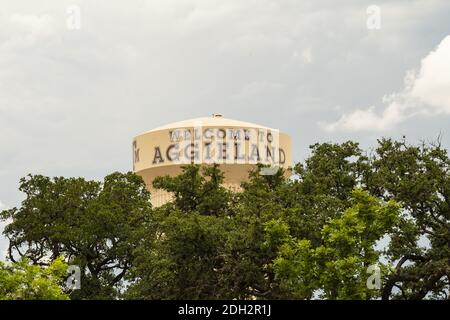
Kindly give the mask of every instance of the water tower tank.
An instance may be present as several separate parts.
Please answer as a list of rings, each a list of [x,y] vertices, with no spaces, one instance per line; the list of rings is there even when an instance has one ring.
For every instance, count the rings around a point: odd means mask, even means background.
[[[143,177],[148,189],[151,193],[151,201],[154,206],[159,206],[171,200],[171,194],[161,190],[156,190],[151,186],[155,177],[166,175],[179,175],[182,171],[181,166],[188,164],[218,164],[225,177],[224,185],[228,188],[235,191],[239,191],[241,182],[246,181],[250,170],[254,169],[257,163],[267,164],[273,167],[282,166],[289,173],[289,169],[292,165],[291,139],[287,134],[279,132],[279,130],[256,124],[224,118],[221,114],[215,114],[211,117],[198,118],[172,123],[151,130],[135,137],[133,141],[133,169],[135,173]]]

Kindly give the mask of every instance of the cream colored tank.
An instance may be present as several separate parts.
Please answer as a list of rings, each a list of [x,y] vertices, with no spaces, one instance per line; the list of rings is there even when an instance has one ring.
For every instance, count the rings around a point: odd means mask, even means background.
[[[254,169],[257,163],[269,165],[275,168],[279,166],[285,168],[288,176],[292,165],[292,157],[291,140],[289,136],[275,129],[247,122],[228,119],[216,114],[211,117],[199,118],[177,122],[153,129],[134,138],[133,143],[133,169],[135,173],[143,177],[148,189],[151,193],[151,201],[153,206],[160,206],[171,200],[171,194],[161,190],[155,190],[152,186],[153,179],[158,176],[169,175],[173,176],[182,173],[182,165],[193,164],[219,164],[225,176],[225,186],[232,190],[239,191],[241,182],[246,181],[250,170]],[[270,174],[271,170],[267,170],[264,174]]]

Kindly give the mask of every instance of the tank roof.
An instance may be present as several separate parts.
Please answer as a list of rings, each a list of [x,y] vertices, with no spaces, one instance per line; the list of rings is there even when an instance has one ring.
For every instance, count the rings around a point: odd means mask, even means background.
[[[275,130],[266,126],[260,125],[254,123],[225,118],[220,114],[215,114],[211,117],[203,117],[186,120],[176,122],[164,125],[153,129],[146,132],[142,133],[143,134],[169,129],[183,128],[200,127],[200,126],[207,127],[231,127],[254,128],[261,128]]]

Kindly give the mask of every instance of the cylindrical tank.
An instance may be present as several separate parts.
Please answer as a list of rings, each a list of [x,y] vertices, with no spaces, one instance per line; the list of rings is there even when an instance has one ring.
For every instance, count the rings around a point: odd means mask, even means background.
[[[275,129],[251,123],[224,118],[219,114],[214,114],[213,116],[182,121],[159,127],[137,136],[133,139],[133,169],[135,173],[143,177],[148,189],[151,193],[151,201],[153,206],[159,206],[171,200],[171,194],[161,190],[156,190],[151,186],[155,177],[166,175],[179,175],[182,171],[181,166],[189,164],[220,164],[220,168],[225,177],[224,185],[231,190],[239,191],[241,182],[246,181],[250,170],[254,169],[257,163],[269,165],[275,168],[279,166],[285,168],[288,175],[292,164],[291,138]],[[271,174],[269,168],[263,174]]]

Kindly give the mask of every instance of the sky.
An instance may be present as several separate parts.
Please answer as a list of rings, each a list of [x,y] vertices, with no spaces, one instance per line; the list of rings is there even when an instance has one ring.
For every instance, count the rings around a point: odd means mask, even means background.
[[[450,147],[450,2],[446,0],[318,0],[312,1],[290,0],[132,0],[126,1],[104,0],[91,1],[71,0],[0,0],[0,210],[20,205],[23,196],[18,190],[19,179],[29,173],[53,176],[79,176],[97,180],[114,171],[128,171],[132,168],[131,141],[137,134],[167,123],[219,113],[228,118],[257,123],[286,132],[292,137],[294,161],[300,161],[309,155],[309,145],[318,142],[358,141],[363,148],[374,148],[379,137],[407,138],[408,142],[433,141],[440,135],[444,147]],[[6,240],[0,237],[0,259],[6,247]]]

